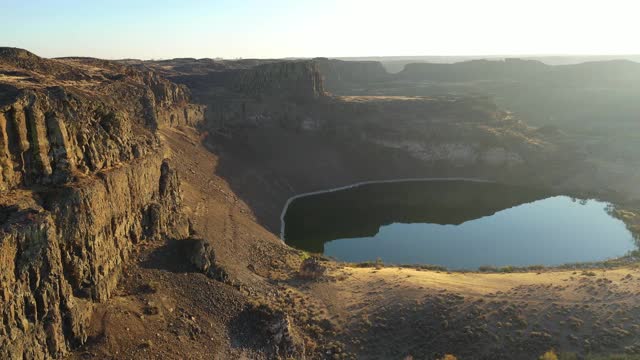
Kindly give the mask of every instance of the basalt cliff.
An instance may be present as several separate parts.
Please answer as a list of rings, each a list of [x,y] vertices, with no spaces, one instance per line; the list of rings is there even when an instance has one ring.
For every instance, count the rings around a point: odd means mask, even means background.
[[[0,135],[1,195],[0,219],[1,297],[0,357],[10,359],[59,357],[87,339],[86,330],[94,303],[108,300],[135,246],[146,240],[165,236],[179,238],[188,236],[188,222],[181,214],[180,182],[165,154],[157,133],[159,127],[194,124],[203,120],[204,108],[189,103],[189,91],[154,74],[95,59],[47,60],[20,49],[4,48],[0,50]]]
[[[206,135],[204,142],[220,159],[217,171],[225,177],[238,195],[248,200],[262,224],[275,231],[279,224],[280,212],[287,198],[296,194],[350,184],[361,181],[438,176],[469,176],[522,182],[551,183],[555,186],[562,186],[571,161],[582,156],[560,136],[544,133],[520,120],[510,112],[497,106],[489,97],[480,95],[388,96],[362,96],[336,95],[327,89],[329,84],[367,79],[373,82],[390,78],[375,63],[353,64],[320,58],[288,62],[264,60],[218,61],[207,59],[182,59],[136,63],[162,73],[166,78],[191,88],[195,101],[207,105],[206,121],[199,129]],[[543,175],[536,170],[542,166],[552,170]],[[249,166],[237,166],[238,158],[248,162]],[[256,189],[255,182],[263,184],[264,189]],[[552,169],[563,169],[563,174],[555,173]]]

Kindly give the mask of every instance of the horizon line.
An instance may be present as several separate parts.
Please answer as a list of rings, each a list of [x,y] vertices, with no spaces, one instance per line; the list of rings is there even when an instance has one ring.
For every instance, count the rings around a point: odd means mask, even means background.
[[[504,53],[468,54],[445,54],[423,55],[368,55],[346,56],[294,56],[272,57],[233,57],[215,56],[199,57],[187,56],[165,57],[149,57],[145,58],[127,57],[99,57],[87,55],[68,55],[48,57],[39,55],[28,48],[12,46],[0,46],[0,48],[11,48],[25,50],[30,52],[40,57],[50,59],[73,58],[91,58],[107,60],[130,60],[151,61],[181,59],[194,59],[198,60],[209,59],[215,60],[219,59],[224,60],[269,60],[292,59],[312,59],[317,58],[340,59],[388,59],[407,60],[423,58],[525,58],[548,57],[603,57],[640,56],[640,53],[613,53],[609,54],[597,53]]]

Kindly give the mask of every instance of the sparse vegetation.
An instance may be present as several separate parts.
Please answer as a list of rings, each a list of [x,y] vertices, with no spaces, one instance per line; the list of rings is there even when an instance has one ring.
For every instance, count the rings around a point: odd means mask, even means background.
[[[510,265],[506,266],[500,267],[498,271],[504,273],[511,273],[515,271],[517,269],[513,266]]]
[[[539,357],[539,360],[559,360],[559,358],[557,354],[556,354],[554,350],[549,350]]]
[[[305,259],[300,266],[299,273],[299,277],[306,279],[317,279],[323,276],[327,268],[321,264],[318,258],[314,257],[310,257]]]
[[[300,253],[300,257],[302,261],[303,261],[311,257],[311,254],[309,252],[301,250]]]
[[[440,360],[457,360],[457,357],[453,355],[449,354],[445,354]]]
[[[422,270],[435,271],[448,271],[448,269],[447,268],[443,266],[437,265],[423,264],[425,265],[419,265],[415,268]]]
[[[494,266],[488,265],[483,265],[479,267],[478,266],[478,271],[483,272],[497,272],[498,268]]]
[[[364,268],[373,267],[379,270],[380,269],[384,267],[384,263],[382,259],[378,258],[374,261],[366,261],[358,263],[352,264],[352,266],[357,267]]]

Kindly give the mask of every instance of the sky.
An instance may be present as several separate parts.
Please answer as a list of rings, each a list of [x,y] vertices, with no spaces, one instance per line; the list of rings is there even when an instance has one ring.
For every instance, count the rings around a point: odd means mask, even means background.
[[[89,56],[109,59],[126,58],[153,59],[184,57],[264,58],[309,57],[474,55],[505,55],[640,54],[640,22],[638,18],[640,7],[637,0],[440,0],[209,0],[0,0],[0,45],[24,48],[44,57],[71,56]]]

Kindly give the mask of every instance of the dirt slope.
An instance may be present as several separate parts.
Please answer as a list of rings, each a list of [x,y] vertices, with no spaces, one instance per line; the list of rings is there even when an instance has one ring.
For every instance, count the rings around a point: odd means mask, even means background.
[[[127,270],[116,297],[102,306],[94,318],[94,341],[74,354],[73,358],[241,359],[275,358],[272,344],[252,311],[257,303],[276,311],[286,311],[299,342],[304,343],[307,358],[401,359],[410,355],[417,359],[434,359],[451,352],[461,359],[533,359],[551,348],[583,354],[639,351],[636,332],[640,329],[640,309],[635,300],[640,294],[640,273],[635,266],[613,270],[551,271],[506,274],[452,273],[400,268],[361,268],[326,262],[327,274],[317,281],[300,279],[297,274],[302,255],[282,244],[277,237],[258,224],[250,208],[234,193],[225,179],[218,176],[220,159],[200,144],[198,134],[193,128],[163,129],[162,135],[180,171],[187,211],[198,236],[209,239],[216,251],[216,259],[229,276],[225,283],[206,277],[184,260],[189,257],[187,243],[151,243],[140,251],[135,262]],[[249,164],[236,158],[238,167]]]

